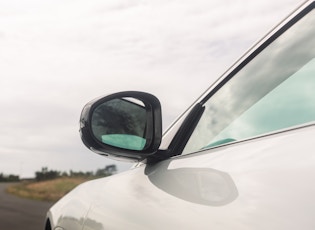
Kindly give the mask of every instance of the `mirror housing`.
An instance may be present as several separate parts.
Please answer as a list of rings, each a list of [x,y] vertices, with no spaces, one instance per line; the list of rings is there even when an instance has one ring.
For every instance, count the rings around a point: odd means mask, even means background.
[[[105,156],[119,160],[138,162],[143,160],[157,152],[161,142],[162,136],[162,127],[161,106],[159,100],[154,96],[148,93],[133,91],[126,91],[95,99],[85,105],[82,111],[80,121],[80,132],[83,143],[92,151]]]

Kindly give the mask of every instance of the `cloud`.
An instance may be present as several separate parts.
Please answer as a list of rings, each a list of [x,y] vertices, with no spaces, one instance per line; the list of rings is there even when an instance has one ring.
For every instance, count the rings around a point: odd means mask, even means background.
[[[298,4],[299,0],[281,1],[244,1],[173,0],[145,1],[141,0],[73,1],[50,0],[46,1],[33,0],[25,2],[20,0],[5,1],[0,0],[0,103],[2,108],[0,117],[1,131],[0,129],[1,162],[8,162],[3,173],[16,173],[16,165],[12,162],[31,162],[31,158],[38,163],[24,165],[22,175],[29,176],[42,165],[54,169],[66,170],[79,165],[85,170],[91,170],[112,162],[91,153],[80,143],[78,132],[78,120],[81,109],[86,102],[98,96],[124,90],[138,90],[150,92],[159,97],[163,105],[164,129],[224,72],[254,41],[258,39]],[[118,163],[125,169],[127,165]]]

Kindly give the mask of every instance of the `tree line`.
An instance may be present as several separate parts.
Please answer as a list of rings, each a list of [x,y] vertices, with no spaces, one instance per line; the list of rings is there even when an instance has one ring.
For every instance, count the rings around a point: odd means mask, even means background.
[[[116,173],[117,173],[117,169],[116,165],[112,164],[114,165],[108,165],[103,168],[99,169],[98,168],[95,172],[91,171],[87,172],[77,171],[78,172],[71,170],[69,172],[53,170],[48,169],[48,167],[42,167],[40,171],[36,171],[35,174],[35,180],[37,181],[41,181],[50,180],[62,177],[78,177],[97,178],[104,177],[112,175]],[[0,182],[16,182],[20,181],[20,177],[17,175],[9,174],[11,175],[6,175],[2,173],[0,173]]]
[[[11,174],[10,175],[6,175],[2,173],[0,173],[0,182],[16,182],[20,181],[20,180],[19,176]]]
[[[97,178],[104,177],[112,175],[116,173],[117,173],[117,169],[116,165],[108,165],[103,168],[99,169],[98,168],[95,172],[91,171],[85,172],[80,171],[76,172],[77,171],[70,170],[70,172],[63,172],[55,170],[49,170],[48,167],[42,167],[41,171],[36,171],[35,174],[35,180],[37,181],[41,181],[50,180],[62,177],[78,177]]]

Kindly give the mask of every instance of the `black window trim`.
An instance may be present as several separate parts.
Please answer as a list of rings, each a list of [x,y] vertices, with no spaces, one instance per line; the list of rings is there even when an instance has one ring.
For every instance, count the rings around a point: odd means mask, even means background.
[[[312,1],[308,1],[304,3],[296,10],[284,19],[265,36],[251,48],[226,71],[216,82],[213,86],[208,89],[205,94],[202,95],[178,120],[178,121],[183,118],[181,117],[186,115],[186,117],[174,136],[167,150],[162,150],[160,151],[164,158],[181,155],[188,141],[200,119],[202,114],[204,110],[204,104],[222,87],[231,79],[245,66],[267,47],[286,31],[307,14],[315,8],[315,0]],[[271,133],[261,135],[247,139],[238,141],[232,143],[237,143],[251,139],[262,138],[260,137],[273,134],[275,133],[284,132],[287,130],[278,130]],[[291,127],[290,130],[295,129],[295,127]],[[187,111],[191,111],[187,115],[186,114]],[[308,125],[304,124],[303,127]],[[173,127],[171,126],[169,130]]]

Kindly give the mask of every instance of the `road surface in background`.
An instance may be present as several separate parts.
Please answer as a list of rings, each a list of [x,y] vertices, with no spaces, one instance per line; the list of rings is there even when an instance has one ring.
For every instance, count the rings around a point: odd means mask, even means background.
[[[46,213],[53,203],[47,202],[36,201],[20,198],[6,193],[5,188],[11,184],[8,183],[0,183],[0,230],[44,230],[44,225]]]

